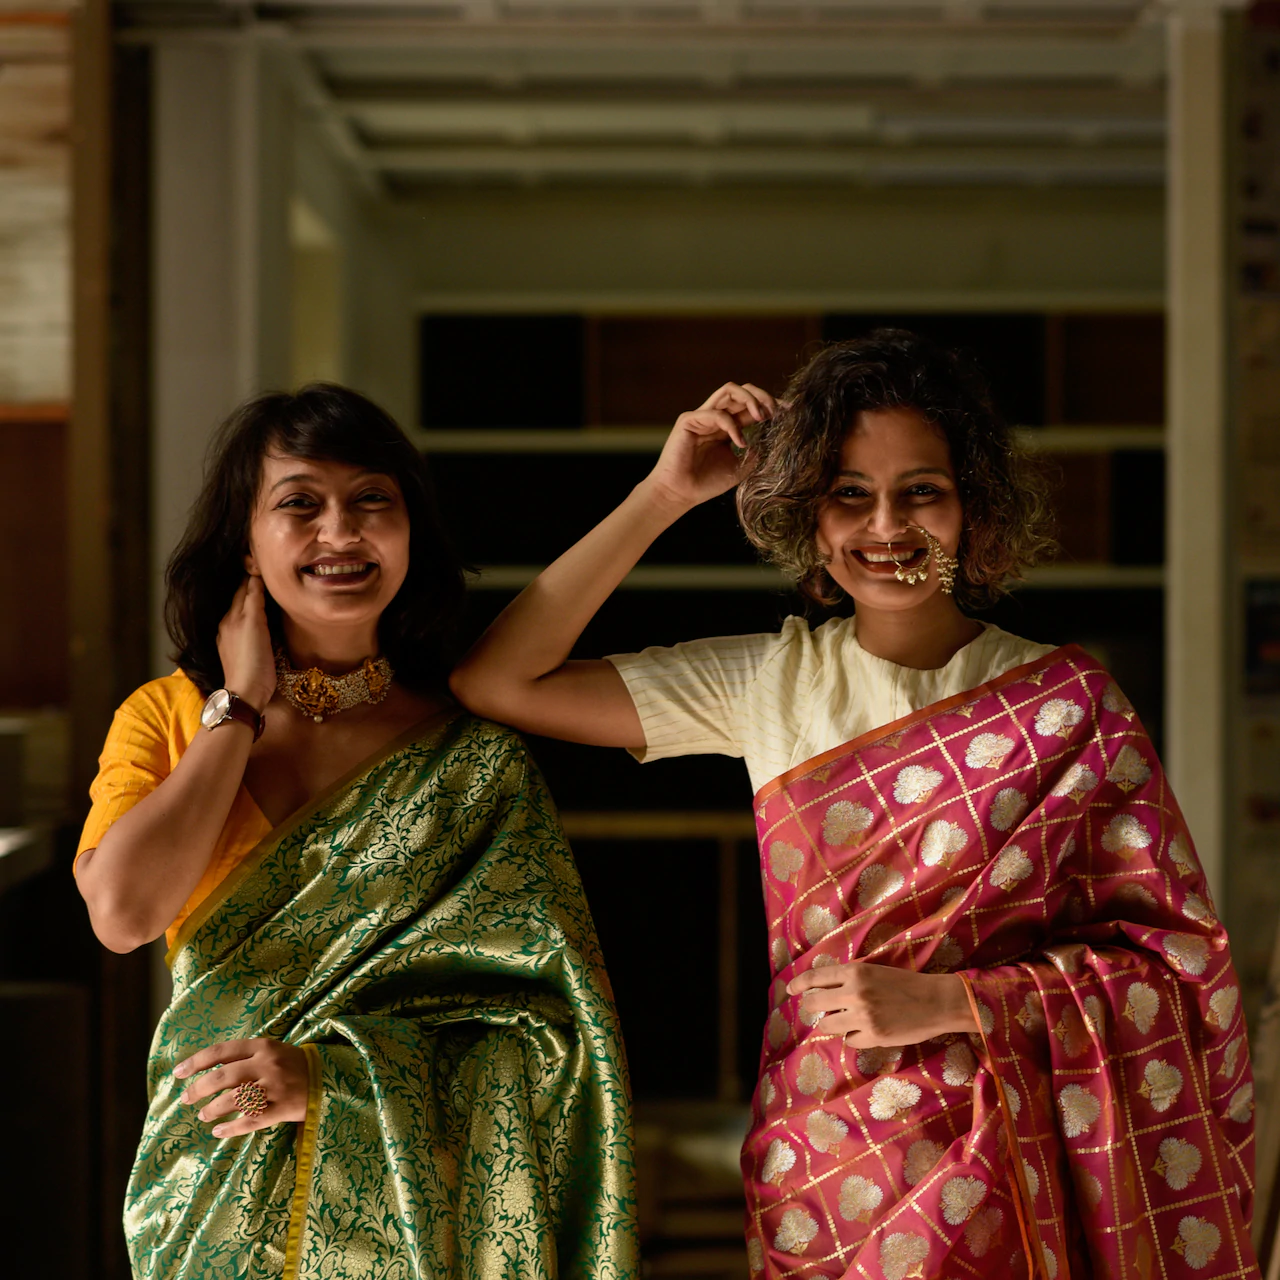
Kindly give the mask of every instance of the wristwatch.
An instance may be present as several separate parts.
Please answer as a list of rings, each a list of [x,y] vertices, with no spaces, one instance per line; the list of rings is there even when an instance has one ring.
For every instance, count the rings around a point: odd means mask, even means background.
[[[265,724],[265,717],[234,693],[224,688],[213,691],[204,704],[201,714],[201,724],[206,730],[211,730],[229,721],[240,721],[253,729],[255,742],[261,737]]]

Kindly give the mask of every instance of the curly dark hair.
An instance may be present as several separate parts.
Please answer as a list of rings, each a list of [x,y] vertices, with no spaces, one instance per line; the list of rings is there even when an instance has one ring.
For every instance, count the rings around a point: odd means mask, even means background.
[[[465,568],[455,555],[440,519],[426,462],[391,417],[365,397],[345,387],[316,382],[293,393],[276,392],[259,395],[236,409],[221,426],[210,445],[202,490],[192,509],[186,532],[167,563],[164,617],[175,651],[172,658],[206,696],[225,680],[216,644],[217,629],[245,575],[244,558],[265,455],[270,452],[306,459],[351,463],[393,476],[400,486],[410,521],[409,567],[405,580],[379,620],[379,642],[400,680],[409,688],[426,689],[442,681],[447,673],[448,650],[465,595]],[[268,598],[268,620],[276,643],[282,639],[280,608]]]
[[[860,411],[913,408],[942,431],[949,446],[964,516],[954,597],[962,608],[985,608],[1007,591],[1007,584],[1056,549],[1044,470],[1021,450],[993,404],[983,376],[967,358],[906,330],[878,329],[866,337],[827,345],[794,375],[783,397],[786,407],[761,427],[752,443],[750,468],[737,489],[737,509],[745,534],[767,559],[797,577],[800,589],[815,603],[831,606],[842,597],[816,544],[817,515],[837,473],[842,445]]]

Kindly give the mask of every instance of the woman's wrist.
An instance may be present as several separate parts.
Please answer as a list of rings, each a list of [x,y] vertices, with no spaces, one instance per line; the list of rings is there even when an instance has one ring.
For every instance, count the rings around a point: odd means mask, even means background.
[[[652,473],[633,488],[629,499],[660,523],[662,530],[671,525],[699,503],[673,491]]]

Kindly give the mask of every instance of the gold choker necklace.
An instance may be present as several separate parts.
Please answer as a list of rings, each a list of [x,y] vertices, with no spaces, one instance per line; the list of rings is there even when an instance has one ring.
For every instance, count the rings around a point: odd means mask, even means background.
[[[277,679],[277,689],[285,700],[318,723],[323,721],[326,715],[333,715],[364,702],[376,704],[384,700],[389,692],[394,673],[390,663],[383,657],[365,659],[358,668],[340,677],[332,677],[314,667],[301,672],[291,667],[282,647],[275,652]]]

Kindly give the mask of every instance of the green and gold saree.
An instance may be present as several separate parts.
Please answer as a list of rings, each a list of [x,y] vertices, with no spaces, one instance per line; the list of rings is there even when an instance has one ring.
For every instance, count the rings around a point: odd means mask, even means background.
[[[144,1280],[374,1280],[537,1280],[630,1277],[637,1273],[630,1115],[625,1063],[611,995],[581,883],[546,788],[519,737],[505,728],[459,713],[416,729],[274,832],[185,925],[171,952],[174,997],[156,1032],[149,1067],[150,1110],[127,1195],[125,1225],[135,1274]],[[264,1035],[305,1048],[312,1071],[307,1119],[219,1140],[179,1098],[183,1085],[171,1072],[181,1059],[216,1042]]]

